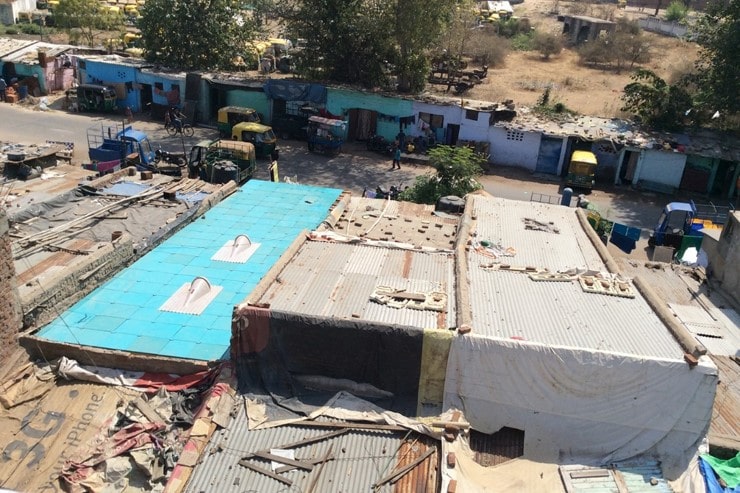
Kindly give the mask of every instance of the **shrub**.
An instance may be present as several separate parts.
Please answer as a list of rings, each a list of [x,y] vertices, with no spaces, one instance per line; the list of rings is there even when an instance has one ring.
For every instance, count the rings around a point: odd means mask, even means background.
[[[547,60],[550,56],[559,54],[562,51],[563,45],[562,37],[553,33],[545,32],[536,32],[533,37],[532,42],[532,47],[536,50]]]
[[[25,34],[32,35],[37,35],[41,34],[41,26],[40,26],[36,24],[19,24],[20,31]]]
[[[685,20],[688,13],[688,8],[682,1],[678,0],[673,0],[665,10],[665,19],[668,21],[677,22],[681,22]]]
[[[532,28],[528,18],[510,18],[500,20],[495,23],[496,30],[498,35],[507,38],[512,38],[523,33],[531,33]]]
[[[468,42],[467,51],[475,63],[491,66],[501,66],[505,63],[505,58],[509,50],[509,40],[506,39],[492,33],[479,30]]]
[[[511,48],[516,51],[533,51],[533,41],[534,35],[530,32],[528,33],[522,33],[518,35],[511,39]]]
[[[7,27],[5,31],[6,34],[11,35],[17,35],[19,32],[17,28],[15,27]]]

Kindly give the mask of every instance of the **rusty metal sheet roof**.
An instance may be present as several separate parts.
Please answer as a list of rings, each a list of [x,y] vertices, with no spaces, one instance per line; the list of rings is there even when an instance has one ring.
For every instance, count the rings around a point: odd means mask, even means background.
[[[450,253],[433,253],[365,245],[307,241],[279,274],[279,282],[275,282],[255,303],[270,305],[272,309],[320,316],[363,320],[422,328],[447,328],[455,323],[454,259]],[[370,300],[370,296],[377,286],[387,286],[412,292],[442,291],[447,294],[446,310],[442,311],[390,307]]]
[[[249,431],[244,405],[240,407],[227,427],[219,430],[211,438],[184,491],[194,493],[206,491],[223,493],[253,491],[264,493],[291,491],[307,491],[312,484],[314,492],[351,492],[372,491],[372,485],[396,469],[410,463],[432,448],[434,452],[395,484],[387,483],[374,491],[389,493],[418,492],[433,492],[437,489],[439,456],[438,443],[427,437],[397,431],[351,430],[343,434],[294,449],[296,458],[301,460],[321,459],[330,451],[334,459],[309,471],[295,470],[279,474],[294,483],[290,487],[274,479],[239,465],[239,461],[249,453],[277,448],[282,445],[313,437],[325,435],[334,430],[321,428],[311,428],[298,424]],[[270,462],[252,459],[254,465],[269,469]]]
[[[720,356],[712,355],[711,358],[717,366],[719,371],[719,381],[713,409],[713,414],[709,432],[710,442],[721,439],[723,443],[734,443],[734,450],[740,449],[740,362],[737,357]]]

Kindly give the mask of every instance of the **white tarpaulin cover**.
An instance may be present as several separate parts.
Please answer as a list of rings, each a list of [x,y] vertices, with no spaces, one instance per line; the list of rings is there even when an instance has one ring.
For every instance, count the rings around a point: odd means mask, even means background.
[[[708,357],[702,357],[693,369],[685,361],[643,358],[629,355],[539,345],[521,341],[495,340],[466,335],[454,339],[449,356],[444,396],[444,409],[460,408],[473,428],[485,433],[492,433],[505,426],[525,430],[525,456],[532,460],[561,461],[572,459],[603,463],[625,460],[643,454],[655,455],[662,461],[666,477],[673,480],[681,471],[708,430],[717,382],[717,369]]]

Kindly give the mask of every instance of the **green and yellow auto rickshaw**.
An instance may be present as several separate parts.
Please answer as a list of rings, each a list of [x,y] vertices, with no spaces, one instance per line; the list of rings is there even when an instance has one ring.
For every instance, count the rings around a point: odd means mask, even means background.
[[[573,152],[569,165],[566,181],[567,185],[569,186],[587,189],[592,189],[595,184],[595,173],[598,163],[595,154],[589,151],[577,150]]]
[[[77,107],[79,111],[112,112],[116,110],[117,95],[114,89],[108,86],[89,84],[81,84],[75,88],[76,90]]]
[[[259,123],[261,120],[259,113],[254,109],[245,107],[233,106],[228,106],[218,109],[218,115],[217,126],[221,137],[226,137],[230,135],[234,126],[239,123],[246,122],[254,122]]]
[[[278,154],[277,145],[277,139],[271,127],[269,126],[254,122],[241,122],[233,126],[231,133],[233,140],[253,143],[256,151],[257,157],[272,157],[276,158]]]

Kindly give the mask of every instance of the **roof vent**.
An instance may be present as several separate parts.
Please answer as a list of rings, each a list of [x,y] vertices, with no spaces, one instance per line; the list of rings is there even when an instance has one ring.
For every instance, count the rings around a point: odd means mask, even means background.
[[[236,263],[246,263],[248,259],[252,256],[261,245],[260,243],[252,243],[248,236],[241,234],[232,240],[230,240],[211,257],[211,260]]]
[[[198,276],[192,282],[183,284],[159,309],[163,311],[196,315],[200,315],[222,290],[222,286],[212,286],[208,280],[204,277]]]

